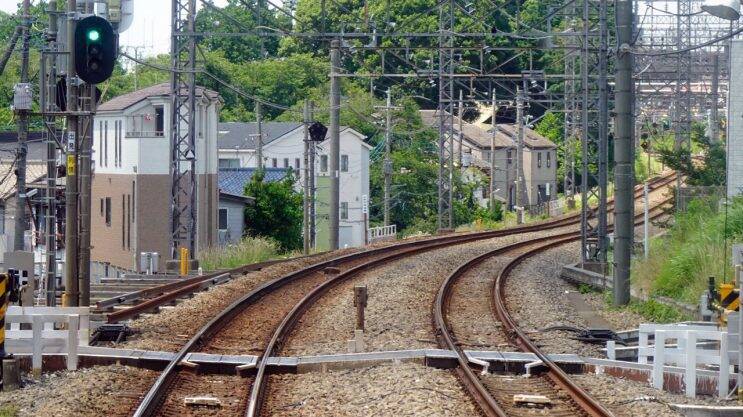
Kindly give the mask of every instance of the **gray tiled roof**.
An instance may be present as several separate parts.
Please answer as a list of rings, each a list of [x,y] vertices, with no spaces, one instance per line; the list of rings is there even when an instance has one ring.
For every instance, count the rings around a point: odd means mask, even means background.
[[[256,168],[220,168],[218,176],[219,192],[240,196],[244,195],[245,185],[249,182],[256,171]],[[280,181],[287,175],[288,168],[265,168],[265,174],[264,181],[269,182]]]
[[[482,129],[478,126],[465,121],[462,123],[464,136],[468,139],[482,148],[489,149],[491,141],[491,130]],[[516,129],[514,124],[497,124],[496,143],[496,148],[506,148],[515,146],[516,134]],[[555,144],[537,133],[531,129],[524,127],[526,147],[555,148]],[[422,120],[427,126],[437,127],[439,118],[436,110],[420,110]],[[458,132],[459,122],[459,117],[453,116],[454,130]]]
[[[218,129],[219,133],[218,144],[219,149],[255,149],[256,142],[255,141],[257,133],[257,123],[253,122],[224,122],[218,124]],[[261,125],[264,137],[264,145],[273,141],[302,126],[300,122],[265,122]]]
[[[123,110],[150,97],[165,96],[170,96],[170,83],[161,83],[125,94],[115,97],[108,101],[99,105],[97,109],[99,112]],[[214,91],[201,87],[197,87],[196,92],[196,96],[198,97],[205,93],[209,99],[219,98],[218,94]]]

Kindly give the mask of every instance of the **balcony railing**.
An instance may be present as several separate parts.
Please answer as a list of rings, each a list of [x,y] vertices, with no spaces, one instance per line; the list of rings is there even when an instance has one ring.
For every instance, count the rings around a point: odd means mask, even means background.
[[[131,138],[152,137],[164,137],[164,132],[162,131],[147,131],[127,130],[125,134],[127,138]]]

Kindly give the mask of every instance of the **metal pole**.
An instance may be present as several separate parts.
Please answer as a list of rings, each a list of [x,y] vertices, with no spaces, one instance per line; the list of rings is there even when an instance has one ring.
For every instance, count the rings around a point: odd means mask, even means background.
[[[385,148],[384,167],[384,226],[388,226],[390,223],[390,193],[392,178],[391,144],[391,131],[392,125],[391,104],[391,89],[388,89],[387,92],[385,112],[386,112]]]
[[[630,296],[630,269],[633,232],[633,187],[634,175],[632,138],[634,126],[633,104],[634,96],[634,86],[632,77],[633,57],[630,52],[633,44],[633,17],[632,0],[618,0],[616,4],[617,12],[617,40],[619,47],[617,58],[616,71],[615,114],[616,113],[614,154],[615,160],[615,249],[614,259],[616,264],[614,272],[614,303],[618,305],[628,304]]]
[[[257,154],[256,152],[257,162],[257,169],[263,169],[263,145],[262,122],[262,103],[259,101],[255,101],[255,108],[257,127],[257,138],[256,146]]]
[[[459,118],[458,125],[457,146],[458,144],[457,157],[457,161],[460,168],[462,167],[462,155],[463,133],[463,115],[464,111],[463,96],[463,91],[461,88],[459,91],[459,98],[458,103],[459,109],[458,114]]]
[[[496,97],[496,90],[492,89],[492,121],[490,151],[490,181],[489,185],[490,205],[491,211],[494,211],[495,205],[495,195],[494,197],[495,189],[495,149],[496,127],[497,104]]]
[[[310,246],[309,207],[310,203],[309,156],[310,147],[309,146],[310,142],[309,137],[309,104],[308,100],[305,100],[304,105],[303,117],[304,137],[303,142],[304,146],[303,163],[304,161],[303,178],[303,189],[304,193],[303,204],[303,252],[305,255],[309,254]]]
[[[77,136],[78,126],[78,117],[70,114],[67,118],[67,169],[65,193],[66,201],[65,240],[65,292],[63,299],[63,306],[79,306],[78,269],[78,197],[77,154],[78,140]],[[67,80],[67,112],[77,112],[78,90],[73,50],[76,23],[75,19],[67,18],[67,47],[68,57]],[[76,0],[67,0],[67,14],[73,14],[77,11]]]
[[[714,54],[712,58],[713,60],[713,71],[711,83],[712,95],[711,100],[712,102],[710,108],[710,141],[716,144],[719,140],[719,117],[718,112],[719,90],[719,79],[720,75],[719,60],[719,54]]]
[[[517,87],[517,114],[516,118],[517,126],[517,148],[515,164],[516,172],[515,186],[516,198],[516,205],[523,208],[525,202],[522,195],[524,193],[522,181],[524,181],[523,166],[523,154],[524,132],[524,97],[521,89]]]
[[[738,316],[738,373],[737,377],[738,393],[738,402],[743,401],[743,308],[739,307]],[[743,293],[743,271],[739,268],[737,268],[739,299]]]
[[[56,235],[56,208],[57,200],[56,196],[57,160],[57,146],[51,132],[45,131],[47,172],[45,196],[46,204],[45,234],[46,266],[46,306],[56,306],[56,270],[57,266],[56,253],[57,246]],[[40,94],[41,111],[47,111],[55,108],[54,100],[49,100],[49,91],[56,91],[56,65],[57,59],[56,55],[44,52],[41,63],[42,67],[40,79],[41,83]],[[48,43],[50,52],[56,52],[58,26],[57,17],[57,0],[51,0],[46,8],[49,15]],[[55,117],[45,117],[44,122],[47,126],[56,131]],[[50,64],[48,70],[46,66],[47,62]]]
[[[649,189],[647,181],[643,185],[644,203],[644,220],[643,224],[644,252],[644,259],[648,259],[649,255]]]
[[[14,241],[14,250],[19,251],[24,250],[24,238],[26,226],[26,181],[27,145],[29,122],[29,110],[22,109],[16,111],[18,118],[18,137],[16,174],[17,178],[16,189],[17,187],[16,199]],[[21,60],[20,83],[28,83],[29,75],[29,51],[30,29],[30,0],[24,0],[22,7],[23,15]]]
[[[336,39],[331,41],[330,48],[331,67],[330,74],[330,151],[329,155],[330,185],[329,226],[329,246],[330,250],[335,250],[339,248],[339,172],[340,153],[339,146],[340,142],[339,131],[340,107],[340,82],[337,72],[340,67],[340,41]]]
[[[309,165],[310,172],[309,173],[310,187],[309,185],[310,196],[309,201],[310,203],[309,216],[310,246],[315,249],[316,245],[316,209],[315,198],[316,194],[315,173],[315,166],[316,146],[314,142],[310,142]],[[309,110],[308,114],[310,123],[313,119],[313,113],[314,103],[309,100]]]

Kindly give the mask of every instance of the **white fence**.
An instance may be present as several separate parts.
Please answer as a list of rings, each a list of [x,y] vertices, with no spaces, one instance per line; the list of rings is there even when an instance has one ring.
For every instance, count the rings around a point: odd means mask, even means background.
[[[369,243],[385,239],[395,239],[397,232],[396,225],[390,225],[388,226],[373,227],[368,229],[368,237]]]
[[[696,397],[697,371],[697,365],[715,365],[719,367],[718,384],[718,395],[723,398],[728,395],[730,372],[730,352],[728,348],[729,339],[727,333],[723,331],[718,331],[714,324],[678,323],[680,324],[643,324],[639,325],[638,346],[638,363],[647,365],[649,357],[653,357],[652,383],[655,388],[662,390],[664,381],[664,368],[666,364],[678,366],[685,368],[685,394],[689,397]],[[615,342],[607,342],[607,356],[611,359],[615,358]],[[654,335],[654,345],[649,344],[650,335]],[[666,344],[666,341],[676,340],[676,344]]]
[[[67,353],[67,369],[76,370],[78,362],[78,346],[88,346],[90,338],[90,313],[88,307],[30,307],[10,306],[6,315],[6,323],[10,325],[10,330],[6,330],[6,351],[10,353],[32,355],[32,369],[35,374],[40,374],[42,367],[42,359],[43,353]],[[55,324],[66,324],[67,330],[55,330]],[[31,324],[31,330],[21,329],[21,324]]]

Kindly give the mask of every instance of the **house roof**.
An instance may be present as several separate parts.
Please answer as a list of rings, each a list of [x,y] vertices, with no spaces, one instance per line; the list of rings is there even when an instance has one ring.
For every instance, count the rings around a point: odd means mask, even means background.
[[[492,135],[492,130],[482,128],[474,124],[463,121],[463,134],[465,138],[482,148],[489,149]],[[517,127],[513,124],[505,124],[501,123],[496,125],[497,130],[495,138],[496,140],[496,148],[501,148],[514,147],[517,139]],[[528,127],[524,127],[524,145],[530,148],[556,148],[555,144]],[[424,123],[430,126],[437,126],[439,118],[436,110],[421,110],[421,117]],[[453,116],[454,130],[458,132],[459,124],[459,117]]]
[[[218,138],[218,148],[221,150],[233,150],[237,149],[242,150],[252,150],[256,149],[256,136],[258,132],[256,122],[224,122],[218,124],[219,137]],[[296,122],[262,122],[262,131],[264,138],[263,142],[264,146],[302,127],[302,123]],[[365,141],[363,136],[348,126],[339,126],[340,132],[348,130],[359,135],[361,142],[368,148],[372,148]],[[325,135],[328,140],[330,132]]]
[[[161,83],[115,97],[108,101],[98,106],[97,111],[101,112],[110,111],[118,111],[123,110],[151,97],[161,97],[170,96],[170,83]],[[209,99],[217,99],[219,96],[217,92],[201,87],[197,86],[196,91],[196,97],[205,96]]]
[[[46,161],[46,144],[42,141],[40,132],[32,135],[29,131],[29,140],[26,142],[27,146],[27,161]],[[17,133],[13,132],[11,137],[10,132],[0,132],[0,160],[13,156],[17,148]]]
[[[13,159],[2,157],[0,160],[0,201],[3,201],[16,194],[16,176],[14,173],[15,166],[13,164]],[[30,161],[27,164],[27,184],[31,184],[45,177],[46,173],[46,163],[42,163]]]
[[[237,195],[225,192],[220,191],[219,195],[220,199],[228,200],[237,202],[250,205],[250,204],[254,204],[256,198],[242,195]]]
[[[240,196],[244,195],[244,190],[246,185],[251,179],[254,174],[257,170],[256,168],[220,168],[218,176],[219,192]],[[285,178],[288,169],[284,168],[265,168],[265,174],[264,181],[269,182],[279,181]]]
[[[254,122],[250,123],[240,122],[226,122],[217,124],[219,133],[218,140],[218,145],[219,149],[256,149],[256,136],[258,132],[258,124]],[[269,143],[302,126],[302,124],[297,122],[264,122],[262,125],[262,132],[264,136],[264,145]]]

